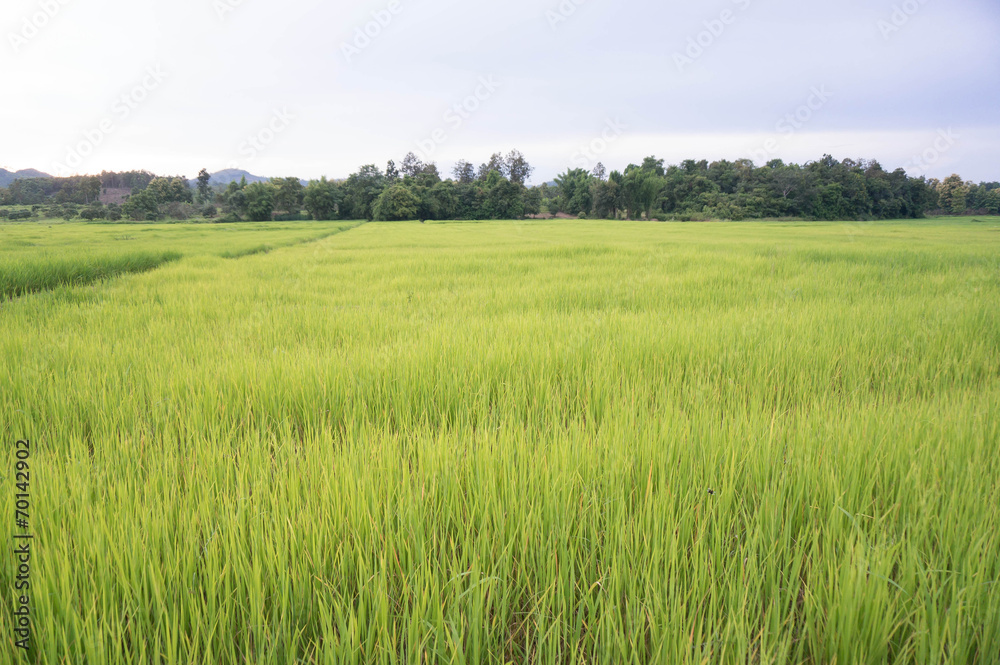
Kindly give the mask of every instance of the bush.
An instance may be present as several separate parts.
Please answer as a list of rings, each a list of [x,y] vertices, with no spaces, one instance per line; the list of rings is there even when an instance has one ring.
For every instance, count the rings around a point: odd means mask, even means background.
[[[203,208],[201,212],[202,216],[208,219],[212,219],[216,217],[218,213],[217,208],[213,205],[208,205]]]
[[[60,212],[60,216],[67,221],[71,220],[77,217],[79,213],[79,209],[76,205],[72,204],[64,204]]]
[[[91,206],[81,210],[80,215],[81,219],[88,221],[93,221],[97,219],[104,219],[105,213],[101,207],[95,206]]]
[[[21,220],[28,219],[32,217],[32,212],[29,210],[16,210],[9,212],[8,217],[11,221]]]
[[[178,221],[186,221],[200,212],[192,204],[174,201],[169,203],[162,207],[163,215],[166,219]]]
[[[675,216],[676,221],[689,222],[702,222],[711,220],[711,216],[705,213],[693,212],[687,212]]]

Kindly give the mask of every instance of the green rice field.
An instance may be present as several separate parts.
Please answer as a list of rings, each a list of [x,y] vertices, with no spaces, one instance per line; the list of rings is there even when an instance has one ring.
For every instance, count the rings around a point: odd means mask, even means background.
[[[878,223],[658,223],[591,221],[185,225],[0,224],[0,413],[6,454],[1,470],[0,663],[313,664],[916,664],[1000,663],[1000,220],[987,218]],[[16,454],[17,439],[30,439],[31,639],[27,652],[14,647]]]

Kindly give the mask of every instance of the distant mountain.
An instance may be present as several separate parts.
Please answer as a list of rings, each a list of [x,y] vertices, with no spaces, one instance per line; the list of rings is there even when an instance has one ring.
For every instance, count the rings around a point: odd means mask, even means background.
[[[236,169],[225,169],[211,175],[210,185],[215,186],[226,186],[231,182],[238,182],[245,176],[247,183],[264,182],[269,182],[270,178],[255,175],[244,170]],[[53,176],[34,169],[26,169],[13,172],[0,168],[0,187],[8,187],[14,181],[19,179],[40,178],[52,178]],[[197,187],[197,181],[193,179],[188,181],[191,187]],[[302,180],[303,185],[307,184],[307,180]]]
[[[225,169],[211,175],[210,186],[226,186],[231,182],[239,182],[244,176],[248,184],[256,182],[269,182],[269,178],[254,175],[244,170],[234,169]],[[197,180],[192,180],[192,186],[196,186]]]
[[[8,187],[13,182],[18,179],[41,178],[51,178],[53,176],[34,169],[26,169],[14,172],[9,171],[5,169],[0,168],[0,187]]]

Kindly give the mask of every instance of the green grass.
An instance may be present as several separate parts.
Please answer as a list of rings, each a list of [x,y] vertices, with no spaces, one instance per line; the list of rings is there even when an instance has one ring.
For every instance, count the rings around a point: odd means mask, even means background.
[[[330,231],[325,232],[317,236],[310,236],[298,239],[287,240],[277,246],[267,244],[235,250],[229,250],[223,251],[220,255],[222,258],[233,259],[260,254],[267,254],[277,248],[295,246],[293,245],[315,242],[344,231],[349,230],[362,222],[337,225]]]
[[[63,286],[81,286],[122,274],[148,271],[186,255],[197,256],[212,253],[225,258],[235,258],[269,252],[276,248],[317,241],[356,226],[357,222],[290,223],[276,224],[241,224],[210,226],[189,224],[173,226],[155,225],[133,225],[124,228],[117,225],[58,224],[34,224],[21,222],[0,225],[0,301]],[[260,240],[270,240],[273,244],[252,244]]]
[[[260,245],[260,246],[234,251],[224,251],[219,255],[223,258],[232,259],[261,254],[265,254],[270,252],[275,248],[270,245]]]
[[[356,226],[359,222],[336,221],[332,222],[292,222],[213,224],[110,224],[59,222],[43,223],[21,222],[0,223],[0,262],[20,256],[36,259],[43,253],[76,256],[111,251],[176,251],[188,256],[245,252],[262,246],[281,247],[301,242],[315,241]]]
[[[156,268],[170,261],[178,260],[181,255],[175,252],[135,252],[73,258],[49,258],[9,260],[0,265],[0,301],[18,297],[35,292],[53,289],[62,286],[81,286],[127,273],[145,272]]]
[[[9,439],[32,438],[34,651],[14,663],[995,663],[1000,653],[1000,235],[996,224],[952,220],[907,223],[666,224],[589,222],[369,223],[321,240],[227,262],[222,253],[263,244],[254,236],[214,236],[183,241],[201,249],[150,273],[17,299],[0,309],[0,420]],[[39,233],[38,245],[107,246],[103,228],[68,225]],[[0,663],[11,653],[11,604],[0,604]],[[172,251],[187,227],[158,227],[156,246]],[[15,512],[11,474],[2,469],[2,514]],[[9,554],[0,568],[0,587],[12,588],[14,567]]]

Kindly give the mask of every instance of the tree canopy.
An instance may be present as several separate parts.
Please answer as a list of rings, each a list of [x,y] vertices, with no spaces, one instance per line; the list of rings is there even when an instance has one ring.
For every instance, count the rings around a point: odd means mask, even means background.
[[[800,166],[775,159],[760,167],[748,160],[686,160],[671,166],[653,155],[610,173],[602,163],[590,170],[570,167],[552,182],[528,187],[534,169],[518,149],[506,153],[496,152],[477,168],[467,159],[458,160],[448,179],[443,179],[435,162],[425,163],[411,151],[398,163],[389,161],[384,172],[373,164],[363,166],[343,181],[312,180],[305,187],[299,178],[287,177],[249,184],[244,180],[214,187],[207,169],[202,169],[195,181],[138,171],[63,178],[23,178],[0,190],[0,212],[5,219],[22,219],[37,216],[116,220],[122,216],[132,220],[214,218],[221,208],[220,221],[290,219],[360,219],[394,221],[405,219],[502,219],[544,214],[607,219],[677,220],[791,218],[822,220],[872,220],[922,217],[926,214],[1000,214],[1000,182],[973,183],[953,174],[942,181],[910,176],[902,169],[887,171],[877,161],[844,159],[839,161],[828,155]]]

